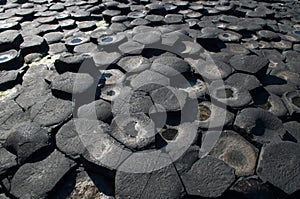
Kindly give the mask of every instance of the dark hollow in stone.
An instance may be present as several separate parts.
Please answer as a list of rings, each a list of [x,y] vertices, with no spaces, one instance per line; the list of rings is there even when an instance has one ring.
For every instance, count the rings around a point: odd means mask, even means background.
[[[178,134],[178,130],[176,129],[169,128],[165,130],[161,133],[163,138],[164,138],[169,141],[174,140]]]
[[[296,97],[292,98],[292,103],[298,107],[300,108],[300,97]]]
[[[273,189],[269,185],[264,183],[256,176],[252,176],[248,177],[242,177],[237,180],[232,186],[230,189],[231,191],[227,193],[229,193],[232,191],[234,195],[228,198],[237,198],[235,199],[242,198],[256,199],[259,198],[270,199],[274,199],[276,198],[276,194]]]
[[[260,108],[246,108],[239,112],[236,118],[234,125],[235,127],[243,132],[250,134],[250,135],[254,137],[252,139],[257,142],[261,144],[281,141],[281,137],[283,136],[284,132],[283,124],[282,124],[281,120],[274,115],[268,111]]]
[[[113,41],[113,38],[109,37],[105,37],[100,40],[103,42],[109,42]]]
[[[10,50],[0,53],[0,69],[3,70],[11,70],[18,69],[22,66],[23,62],[20,56],[20,53],[17,51],[13,49],[11,50]]]
[[[210,111],[209,107],[203,105],[199,105],[198,107],[200,115],[199,113],[199,119],[200,121],[204,121],[208,119],[209,118],[211,114],[211,109]]]
[[[235,175],[242,176],[253,175],[255,171],[256,162],[258,151],[255,147],[246,141],[243,137],[236,133],[232,131],[223,131],[218,141],[214,147],[209,154],[221,160],[222,160],[230,166],[235,169]]]
[[[290,115],[299,114],[300,112],[300,101],[299,92],[297,89],[296,91],[286,92],[284,93],[282,97],[286,107],[287,107],[288,111],[289,111]]]
[[[222,98],[222,99],[226,98],[230,98],[234,97],[234,92],[233,90],[229,88],[225,88],[225,90],[218,90],[216,91],[216,95],[218,98]]]
[[[73,44],[77,44],[81,42],[83,40],[79,38],[75,38],[71,40],[72,45]]]

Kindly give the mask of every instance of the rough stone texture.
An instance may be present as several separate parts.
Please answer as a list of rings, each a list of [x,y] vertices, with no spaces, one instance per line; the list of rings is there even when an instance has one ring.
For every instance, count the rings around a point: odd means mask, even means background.
[[[48,192],[50,192],[63,176],[71,169],[74,164],[74,162],[68,159],[62,154],[56,150],[50,154],[47,158],[39,162],[33,163],[28,163],[20,167],[12,179],[11,184],[11,192],[14,196],[19,197],[42,198],[46,198]]]
[[[212,157],[207,156],[194,163],[189,171],[181,175],[182,180],[188,194],[193,195],[204,197],[217,197],[221,195],[231,184],[235,179],[234,170],[227,165],[227,164],[222,161]]]
[[[77,73],[65,72],[65,73],[55,76],[51,79],[51,89],[60,91],[71,94],[81,94],[85,92],[89,89],[92,89],[95,79],[94,81],[93,77],[88,74],[81,73]]]
[[[5,147],[15,153],[18,157],[18,161],[20,164],[24,163],[27,159],[35,153],[37,152],[41,153],[41,150],[51,145],[51,139],[50,134],[46,129],[42,129],[37,123],[33,122],[22,122],[24,123],[19,123],[14,126],[9,132],[9,135],[4,145]]]
[[[105,122],[109,122],[112,120],[113,116],[111,110],[111,104],[105,101],[100,99],[85,105],[79,107],[78,112],[78,117],[80,118],[93,119],[97,119]]]
[[[211,149],[210,155],[223,161],[231,167],[235,169],[235,174],[239,176],[244,176],[253,175],[255,171],[257,155],[258,155],[258,150],[244,139],[243,137],[236,133],[232,131],[226,131],[222,132],[221,136],[216,144],[212,150]]]
[[[235,55],[230,59],[230,63],[236,70],[249,73],[254,74],[258,72],[262,69],[267,66],[268,62],[268,61],[266,58],[257,56],[255,55]]]
[[[183,194],[184,189],[176,170],[169,157],[165,155],[151,157],[155,159],[150,160],[145,158],[144,161],[150,161],[148,162],[144,162],[146,166],[142,166],[143,162],[139,162],[142,164],[133,165],[135,164],[134,157],[124,162],[119,170],[117,171],[115,183],[116,189],[116,196],[121,198],[125,197],[136,198],[160,198],[162,199],[167,198],[171,199],[176,198],[180,198]],[[134,168],[139,167],[141,165],[143,169],[149,169],[147,172],[139,173],[134,172]],[[160,168],[159,164],[167,163],[165,167]],[[131,167],[133,169],[130,173],[126,171],[131,171]],[[174,191],[170,192],[170,187]],[[144,160],[136,158],[136,160]],[[154,160],[159,161],[155,163]]]
[[[271,113],[263,109],[259,108],[246,108],[241,111],[237,116],[234,123],[234,126],[242,131],[243,131],[249,134],[253,137],[253,140],[258,142],[262,144],[266,143],[275,142],[281,141],[281,137],[283,136],[284,132],[284,128],[282,122],[275,116]]]
[[[82,144],[76,128],[78,126],[75,126],[74,122],[76,122],[79,120],[70,120],[70,121],[62,126],[56,135],[56,144],[59,150],[71,157],[73,158],[77,158],[84,152],[84,148],[83,144]]]
[[[151,66],[151,69],[164,75],[170,77],[178,75],[182,73],[187,73],[191,71],[191,68],[188,63],[179,58],[171,56],[173,57],[168,57],[163,56],[154,60]]]
[[[5,149],[6,148],[1,147],[0,150],[0,175],[1,175],[7,172],[7,170],[8,170],[16,166],[17,166],[16,156]]]
[[[257,170],[257,174],[262,180],[267,181],[279,188],[288,194],[291,194],[300,189],[299,185],[300,185],[300,156],[298,152],[300,148],[298,144],[290,142],[280,142],[282,143],[269,144],[264,146],[260,154]]]
[[[7,100],[9,101],[1,101],[0,104],[0,125],[1,123],[0,130],[0,142],[3,143],[6,139],[9,133],[8,131],[16,124],[21,122],[30,120],[28,113],[24,112],[23,111],[21,107],[19,107],[17,103],[12,100]]]
[[[69,118],[71,116],[72,112],[72,102],[63,100],[56,98],[51,95],[46,95],[45,98],[35,104],[31,107],[30,113],[30,117],[33,121],[38,123],[43,126],[51,126],[59,124],[63,122]]]

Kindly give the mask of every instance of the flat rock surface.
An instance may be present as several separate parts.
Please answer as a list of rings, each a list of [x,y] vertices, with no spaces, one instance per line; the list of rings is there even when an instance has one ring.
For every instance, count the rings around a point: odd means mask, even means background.
[[[17,172],[14,176],[11,183],[11,192],[14,196],[19,197],[26,195],[27,197],[36,198],[45,198],[48,192],[52,190],[53,188],[66,173],[71,169],[74,164],[74,162],[68,159],[60,152],[55,150],[50,156],[43,160],[39,162],[33,163],[28,163],[22,166]]]
[[[145,198],[149,199],[230,198],[262,198],[279,199],[300,198],[299,163],[300,63],[300,3],[296,0],[242,0],[236,1],[222,0],[206,1],[144,0],[140,1],[58,0],[54,1],[40,0],[0,0],[0,198],[100,198],[106,199]]]

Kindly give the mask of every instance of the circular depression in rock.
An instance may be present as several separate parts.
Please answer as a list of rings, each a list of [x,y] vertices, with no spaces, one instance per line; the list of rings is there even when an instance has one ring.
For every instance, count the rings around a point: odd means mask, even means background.
[[[292,98],[292,103],[296,106],[300,108],[300,97],[296,97]]]
[[[161,132],[162,137],[169,141],[175,140],[178,134],[178,130],[173,128],[170,128],[163,130],[162,134]]]
[[[74,38],[69,42],[73,44],[78,44],[82,42],[83,40],[80,38]]]
[[[198,117],[200,121],[205,121],[211,116],[211,112],[210,108],[204,105],[199,105],[198,108],[199,115]]]

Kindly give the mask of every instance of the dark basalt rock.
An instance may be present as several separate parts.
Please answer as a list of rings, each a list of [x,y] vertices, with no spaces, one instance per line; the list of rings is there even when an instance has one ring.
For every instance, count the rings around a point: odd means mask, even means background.
[[[133,41],[129,41],[127,42],[126,42],[120,45],[119,48],[120,52],[124,55],[137,55],[141,53],[145,47],[143,44]]]
[[[225,42],[239,42],[242,37],[243,36],[239,34],[231,31],[223,31],[225,32],[221,32],[218,36],[219,39]]]
[[[150,31],[138,33],[135,36],[134,34],[133,40],[140,43],[145,45],[145,47],[153,47],[157,44],[161,43],[161,33],[157,31]]]
[[[80,67],[83,63],[85,59],[85,57],[81,55],[75,55],[67,53],[63,53],[59,58],[55,60],[54,66],[58,73],[60,73],[60,74],[68,71],[71,72],[78,72],[78,71]]]
[[[104,70],[108,68],[111,64],[115,64],[116,63],[120,60],[121,56],[121,54],[117,52],[113,52],[109,53],[109,52],[102,51],[102,52],[97,53],[93,55],[93,59],[95,63],[97,68],[100,69]]]
[[[219,107],[211,103],[206,101],[201,101],[198,105],[197,121],[200,128],[210,129],[212,128],[216,128],[224,126],[228,126],[232,124],[234,118],[234,114],[224,109],[226,107]]]
[[[153,121],[151,121],[145,114],[139,113],[135,113],[137,114],[131,113],[133,114],[120,114],[115,117],[114,118],[111,125],[111,135],[120,142],[129,148],[134,150],[138,150],[149,147],[154,144],[155,140],[155,127]]]
[[[137,18],[135,19],[130,22],[130,26],[133,27],[137,26],[141,26],[145,25],[146,26],[150,24],[150,21],[147,20],[142,18]]]
[[[167,112],[180,111],[180,110],[183,111],[185,105],[188,99],[188,95],[186,92],[175,89],[171,87],[163,87],[155,90],[150,93],[151,98],[155,104],[159,104],[163,106]]]
[[[123,86],[119,84],[114,84],[116,85],[106,85],[98,90],[101,90],[99,91],[99,95],[98,97],[107,101],[112,102],[119,98],[119,96],[121,93],[121,92],[124,88]]]
[[[36,35],[28,35],[23,37],[24,41],[20,46],[22,53],[26,55],[27,54],[35,52],[47,52],[49,48],[44,38]]]
[[[120,22],[120,23],[124,22],[128,20],[128,17],[124,15],[119,15],[121,16],[116,16],[112,17],[111,21],[113,22],[111,23],[116,23]]]
[[[55,44],[51,44],[50,43],[49,48],[48,54],[53,56],[54,55],[66,53],[68,51],[64,43],[53,43]]]
[[[4,145],[8,150],[17,155],[19,165],[20,164],[22,164],[31,157],[37,153],[41,154],[42,150],[50,146],[51,144],[51,138],[49,132],[45,129],[41,128],[37,123],[33,122],[25,122],[17,124],[11,129],[10,128],[9,134],[6,141]]]
[[[290,194],[294,193],[295,191],[299,190],[299,183],[300,179],[299,170],[293,168],[298,168],[300,164],[299,159],[300,161],[299,154],[295,151],[299,151],[300,147],[298,144],[290,142],[279,142],[281,143],[276,143],[265,145],[262,149],[259,159],[257,170],[258,175],[263,181],[267,181],[284,191],[285,193]]]
[[[281,50],[279,51],[288,50],[292,48],[292,43],[288,41],[284,40],[280,40],[282,41],[275,42],[271,42],[272,46],[276,49]]]
[[[260,38],[260,39],[268,41],[280,40],[280,39],[279,35],[274,32],[266,30],[262,30],[257,33]]]
[[[59,21],[59,25],[60,25],[62,29],[71,29],[76,27],[76,25],[75,20],[71,19],[63,19],[65,20],[61,20]]]
[[[183,17],[182,15],[176,14],[169,14],[165,15],[164,23],[165,22],[167,24],[173,24],[182,23]]]
[[[164,17],[160,15],[155,15],[151,14],[153,15],[148,15],[144,18],[147,20],[149,20],[152,25],[162,25],[163,21],[164,21]]]
[[[91,198],[104,197],[108,199],[113,199],[112,194],[113,196],[113,184],[110,179],[100,174],[92,172],[81,167],[80,167],[74,171],[72,170],[67,176],[63,178],[60,184],[51,192],[50,197],[55,198],[63,198],[67,197],[70,198],[74,198],[78,197],[80,198],[89,197]]]
[[[74,47],[85,43],[89,42],[90,38],[86,36],[87,37],[71,37],[66,40],[65,43],[66,46],[69,51],[69,52],[73,52]]]
[[[236,87],[242,90],[248,90],[250,91],[254,89],[259,87],[260,85],[260,83],[258,79],[254,76],[246,74],[240,73],[234,73],[225,80],[225,83],[234,87]]]
[[[66,72],[60,75],[53,76],[50,81],[51,81],[51,89],[54,90],[63,92],[71,95],[74,94],[81,94],[85,93],[89,90],[96,86],[93,77],[88,74],[82,73],[76,73]]]
[[[0,47],[1,51],[4,51],[9,50],[13,48],[17,50],[22,42],[23,42],[23,38],[19,31],[15,30],[6,30],[8,31],[1,32],[0,35]]]
[[[81,21],[83,22],[78,22],[77,24],[78,28],[82,31],[90,31],[96,29],[97,27],[95,23],[96,22],[88,21]]]
[[[126,22],[122,23],[112,23],[109,28],[109,29],[115,33],[119,33],[123,32],[127,29],[128,25],[126,25],[130,22],[127,23]]]
[[[42,35],[52,32],[60,31],[61,29],[60,25],[56,24],[43,24],[37,27],[37,29],[40,30],[40,33],[38,34]]]
[[[99,70],[99,71],[101,74],[99,78],[99,83],[101,84],[110,85],[117,84],[121,84],[123,83],[125,78],[125,74],[119,70],[117,69],[109,69],[107,70]]]
[[[122,114],[137,113],[142,113],[149,114],[150,111],[153,106],[153,103],[151,98],[148,93],[141,91],[135,90],[137,91],[135,91],[129,87],[125,87],[121,89],[120,93],[117,98],[113,101],[112,111],[114,115]]]
[[[21,92],[17,97],[16,99],[15,99],[19,106],[26,110],[27,110],[33,105],[39,101],[40,101],[41,96],[43,98],[51,92],[51,91],[48,84],[46,83],[45,78],[51,76],[52,72],[48,70],[47,66],[43,65],[37,65],[39,66],[30,67],[24,75],[23,77],[22,88]]]
[[[296,90],[296,86],[293,83],[289,82],[285,79],[279,77],[275,75],[267,75],[260,80],[265,89],[269,92],[279,96],[283,95],[286,91],[287,92],[291,91]]]
[[[170,80],[166,76],[162,75],[159,73],[149,70],[145,70],[132,78],[130,81],[130,86],[135,90],[141,90],[147,92],[154,90],[163,86],[167,86],[170,85]]]
[[[58,125],[62,123],[68,119],[71,116],[72,112],[72,102],[56,98],[49,94],[39,101],[31,107],[30,112],[30,117],[32,121],[36,122],[42,126],[53,126]]]
[[[0,104],[0,122],[1,126],[0,128],[1,132],[0,139],[0,143],[2,143],[6,140],[9,133],[9,131],[12,127],[18,123],[25,121],[29,121],[30,120],[28,114],[29,113],[23,112],[22,108],[14,101],[12,100],[8,100],[6,101],[1,101]]]
[[[237,197],[235,198],[244,197],[251,199],[261,198],[272,199],[276,198],[276,196],[274,192],[271,187],[267,184],[263,183],[257,176],[251,176],[249,177],[242,177],[237,180],[232,186],[232,187],[229,189],[235,193],[237,193],[239,194],[235,196]]]
[[[254,105],[256,105],[256,106],[264,109],[274,114],[275,116],[280,117],[281,117],[287,114],[287,110],[281,98],[276,95],[267,92],[267,91],[263,89],[259,89],[254,91],[252,97],[253,95]]]
[[[12,71],[1,71],[0,74],[0,90],[2,90],[3,91],[13,87],[20,82],[21,77],[20,79],[21,73],[23,71],[14,70],[10,70]]]
[[[116,170],[131,154],[131,152],[118,142],[110,136],[110,129],[108,125],[102,122],[95,120],[88,120],[84,119],[86,120],[81,120],[76,124],[77,130],[79,137],[85,148],[83,155],[82,153],[83,158],[92,163],[101,167],[111,170]],[[97,172],[97,168],[92,168],[96,170]]]
[[[250,0],[234,1],[221,0],[215,1],[170,1],[136,0],[124,1],[74,0],[49,2],[45,0],[0,0],[0,93],[0,198],[150,198],[174,199],[207,198],[256,199],[299,198],[298,161],[299,130],[300,46],[299,5],[295,0],[283,1]],[[79,165],[72,170],[74,164],[73,159]]]
[[[217,197],[221,195],[228,188],[235,178],[234,174],[234,170],[227,165],[227,164],[222,161],[212,157],[208,156],[196,161],[189,171],[181,175],[182,180],[188,194],[197,196],[206,197]],[[203,172],[204,169],[207,172]]]
[[[0,69],[3,70],[13,70],[18,69],[22,66],[23,62],[20,55],[20,52],[19,52],[15,50],[10,50],[8,51],[7,51],[0,53]]]
[[[109,51],[110,52],[115,52],[118,47],[118,46],[127,41],[126,35],[121,33],[120,34],[114,35],[104,35],[98,38],[97,41],[99,49],[103,49],[102,48]]]
[[[0,150],[0,164],[1,162],[0,171],[0,176],[4,174],[11,169],[17,166],[16,156],[5,149],[6,148],[1,147]]]
[[[196,63],[196,66],[194,66],[196,72],[202,76],[206,81],[211,80],[217,80],[224,79],[230,75],[233,71],[232,67],[231,67],[227,64],[224,62],[217,60],[210,60],[208,61],[199,61],[199,63]]]
[[[140,56],[127,56],[120,59],[117,64],[124,70],[128,73],[134,73],[141,72],[149,68],[151,64],[151,63],[147,58]]]
[[[17,197],[44,198],[48,197],[47,196],[48,192],[50,192],[59,181],[73,166],[74,162],[66,158],[63,154],[56,150],[50,154],[47,158],[39,162],[32,163],[28,163],[21,166],[13,177],[11,181],[11,194]]]
[[[81,154],[83,154],[85,149],[83,144],[77,132],[81,132],[80,128],[82,127],[78,124],[80,124],[81,120],[79,119],[72,119],[61,127],[57,133],[56,136],[56,144],[59,150],[67,155],[72,158],[79,158]]]
[[[217,81],[214,81],[209,85],[208,90],[210,92],[210,96],[218,101],[227,105],[233,108],[239,108],[247,105],[251,103],[252,102],[252,98],[248,90],[242,89],[241,88],[232,86],[228,84],[225,84],[219,80],[215,80]]]
[[[283,101],[288,110],[290,114],[291,115],[295,113],[295,114],[299,114],[300,112],[300,96],[299,91],[296,90],[296,91],[287,92],[283,94]]]
[[[226,43],[226,48],[222,49],[221,48],[221,52],[226,52],[234,54],[250,54],[250,51],[242,45],[233,43]]]
[[[117,10],[106,10],[102,12],[103,17],[105,21],[109,23],[111,22],[111,18],[115,16],[117,16],[121,14],[121,11]]]
[[[188,63],[181,59],[173,56],[161,56],[163,57],[158,57],[158,58],[154,60],[151,66],[151,69],[164,75],[168,77],[173,77],[177,75],[187,73],[191,71],[191,67]]]
[[[266,110],[259,108],[246,108],[239,112],[235,120],[234,124],[235,128],[236,128],[241,131],[248,134],[251,138],[251,139],[260,144],[270,143],[275,142],[279,142],[284,134],[284,128],[282,122],[274,115]]]
[[[19,30],[20,28],[20,26],[18,22],[8,22],[4,21],[0,23],[0,32],[1,32],[8,30],[12,30],[10,29],[15,30]]]
[[[142,154],[136,153],[131,156],[122,164],[121,168],[117,171],[115,180],[116,192],[116,197],[149,198],[153,198],[166,199],[180,198],[183,196],[184,190],[183,186],[175,168],[171,162],[172,161],[169,156],[165,155],[156,155],[152,158],[151,158],[149,163],[145,164],[147,159],[143,159]],[[145,165],[143,173],[138,173],[126,172],[141,166],[143,169],[143,165],[135,164],[138,162]],[[170,192],[168,187],[173,187],[174,191]],[[162,167],[159,165],[164,163],[168,166]],[[155,165],[156,162],[160,164]]]
[[[300,123],[296,121],[289,121],[291,122],[284,123],[284,128],[286,129],[287,133],[284,138],[286,140],[292,141],[298,143],[299,145],[300,141],[300,136],[299,132],[300,128]]]
[[[254,74],[258,73],[259,72],[265,68],[268,64],[268,60],[266,58],[257,56],[255,55],[234,55],[230,60],[230,65],[232,66],[238,71]]]
[[[44,37],[47,43],[50,44],[57,43],[61,41],[63,37],[63,33],[59,32],[52,32],[45,34]]]
[[[111,107],[110,103],[100,99],[90,103],[82,106],[78,108],[78,113],[77,113],[79,118],[84,118],[93,120],[97,119],[104,122],[108,123],[112,120],[113,116],[111,112]]]
[[[198,154],[199,156],[199,150],[200,150],[198,146],[197,145],[193,145],[189,147],[183,155],[174,162],[174,166],[175,166],[177,171],[179,175],[181,175],[189,170],[195,162],[199,159]]]
[[[228,164],[231,167],[235,169],[235,174],[238,176],[244,176],[253,175],[255,171],[257,157],[258,155],[258,149],[257,149],[241,136],[235,132],[231,131],[224,131],[216,144],[209,154],[212,156],[221,160]]]
[[[73,50],[75,54],[84,54],[88,52],[92,54],[100,52],[99,51],[98,46],[95,44],[91,42],[86,43],[82,44],[81,44],[77,46],[75,46]]]

